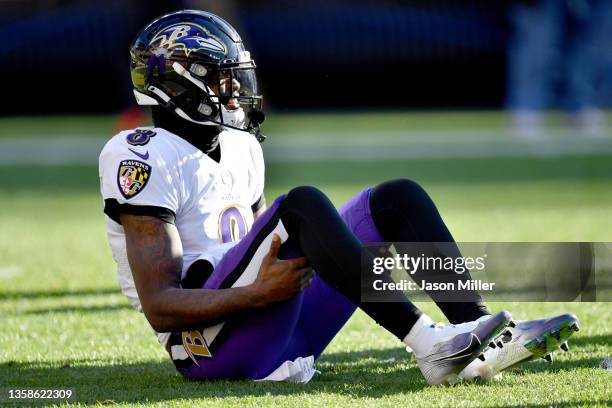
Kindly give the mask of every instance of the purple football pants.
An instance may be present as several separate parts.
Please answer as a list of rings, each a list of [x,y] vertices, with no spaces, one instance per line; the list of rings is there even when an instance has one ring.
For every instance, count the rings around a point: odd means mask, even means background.
[[[206,340],[211,356],[183,352],[185,336],[182,332],[171,333],[170,344],[177,353],[171,353],[178,371],[187,378],[195,380],[229,378],[256,379],[265,377],[285,361],[312,355],[317,358],[352,315],[356,307],[348,299],[325,283],[319,276],[315,275],[312,284],[299,294],[286,301],[272,304],[256,310],[249,311],[224,322],[220,329],[203,329],[203,337],[193,338],[188,336],[188,344],[199,346]],[[209,289],[219,289],[249,283],[255,278],[263,256],[268,252],[272,235],[286,233],[277,213],[278,207],[284,197],[279,197],[254,223],[250,232],[223,257],[203,287]],[[339,213],[352,232],[364,243],[383,241],[373,222],[369,206],[370,189],[365,189],[340,208]],[[360,274],[356,270],[356,280]]]

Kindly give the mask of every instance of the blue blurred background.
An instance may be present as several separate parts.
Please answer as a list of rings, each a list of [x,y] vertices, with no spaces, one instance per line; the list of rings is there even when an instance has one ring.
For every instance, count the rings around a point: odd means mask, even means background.
[[[156,16],[179,8],[198,8],[216,12],[237,27],[260,68],[258,72],[268,106],[277,110],[343,108],[431,108],[440,109],[509,107],[529,123],[529,111],[558,107],[577,113],[592,113],[596,109],[610,106],[612,99],[612,0],[545,0],[499,1],[473,0],[424,2],[391,0],[315,0],[304,2],[258,0],[245,1],[111,0],[9,0],[0,3],[0,70],[6,79],[2,114],[101,112],[119,112],[133,105],[128,70],[128,45],[139,29]]]

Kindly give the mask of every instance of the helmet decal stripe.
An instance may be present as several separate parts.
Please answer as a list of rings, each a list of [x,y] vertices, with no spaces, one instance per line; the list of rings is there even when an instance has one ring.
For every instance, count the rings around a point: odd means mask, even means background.
[[[192,52],[202,50],[217,53],[227,54],[227,50],[223,42],[203,27],[197,24],[188,22],[176,23],[164,28],[154,36],[150,43],[152,48],[166,49],[170,51],[177,50],[182,50],[188,58]]]

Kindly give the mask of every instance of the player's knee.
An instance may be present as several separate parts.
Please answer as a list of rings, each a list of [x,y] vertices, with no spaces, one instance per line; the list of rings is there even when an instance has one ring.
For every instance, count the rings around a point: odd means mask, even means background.
[[[422,186],[415,181],[408,179],[403,178],[392,180],[387,182],[385,188],[389,190],[393,194],[397,196],[406,197],[414,197],[428,194],[425,191]]]
[[[391,209],[416,216],[429,213],[434,206],[433,202],[425,190],[415,181],[408,179],[395,179],[383,183],[374,188],[371,196],[370,203],[373,212],[384,211]]]
[[[315,206],[321,203],[330,201],[329,200],[326,195],[318,189],[312,186],[298,186],[289,191],[286,197],[286,200],[294,204],[301,206],[305,205],[310,207]]]
[[[319,233],[325,233],[329,224],[333,223],[334,217],[340,218],[337,211],[327,196],[315,187],[307,186],[300,186],[289,191],[280,205],[279,211],[281,219],[289,235],[294,235],[299,236],[302,232],[303,225],[308,225]]]
[[[421,185],[414,181],[409,179],[395,179],[383,183],[376,188],[378,195],[388,200],[392,200],[396,202],[399,202],[405,205],[412,205],[422,200],[429,200],[429,197],[427,193]]]

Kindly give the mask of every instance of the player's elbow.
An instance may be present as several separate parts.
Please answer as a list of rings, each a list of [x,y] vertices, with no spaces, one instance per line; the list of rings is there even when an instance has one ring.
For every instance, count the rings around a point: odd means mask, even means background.
[[[166,319],[159,317],[155,317],[151,318],[147,317],[147,319],[152,328],[157,332],[160,333],[170,332],[174,330],[174,327],[168,323],[167,319]]]
[[[153,329],[157,332],[168,332],[175,329],[170,325],[170,321],[167,316],[166,308],[163,304],[159,299],[149,299],[149,300],[142,302],[142,309],[145,316],[148,322]]]
[[[152,310],[147,311],[143,309],[146,318],[150,325],[155,331],[160,333],[173,331],[175,328],[170,324],[170,320],[162,313],[155,311],[150,311]]]

